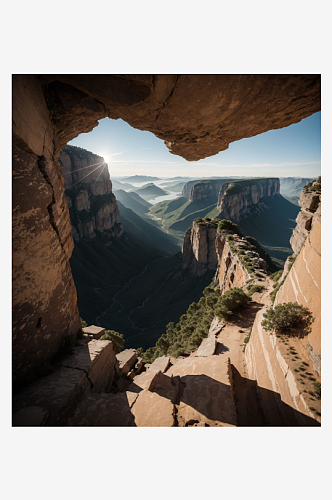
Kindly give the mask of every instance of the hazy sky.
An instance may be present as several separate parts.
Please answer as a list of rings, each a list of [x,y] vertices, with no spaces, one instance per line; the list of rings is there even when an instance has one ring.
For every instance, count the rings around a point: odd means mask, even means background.
[[[182,158],[170,153],[162,141],[149,132],[135,129],[122,120],[113,120],[106,118],[100,121],[98,126],[87,134],[82,134],[68,143],[81,147],[104,157],[108,164],[111,177],[126,176],[138,174],[151,175],[163,177],[182,176],[197,177],[242,175],[247,176],[287,176],[316,177],[320,175],[321,161],[321,113],[318,112],[296,124],[277,130],[272,130],[254,137],[231,143],[228,150],[196,162],[189,162]]]

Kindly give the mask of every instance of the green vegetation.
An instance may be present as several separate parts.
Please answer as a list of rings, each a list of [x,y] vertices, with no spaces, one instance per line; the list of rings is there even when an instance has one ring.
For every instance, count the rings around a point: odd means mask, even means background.
[[[296,259],[296,256],[294,255],[289,257],[288,258],[288,272],[290,271]]]
[[[218,230],[221,234],[223,231],[224,230],[229,230],[233,231],[233,233],[237,234],[242,237],[244,236],[239,229],[238,225],[235,223],[229,220],[222,219],[218,224]]]
[[[223,295],[220,294],[220,290],[211,284],[203,290],[203,295],[196,304],[194,301],[187,310],[187,312],[180,317],[180,321],[176,324],[172,322],[167,325],[165,333],[157,340],[155,347],[149,348],[143,354],[143,360],[146,362],[151,362],[158,357],[165,355],[170,355],[176,357],[185,353],[197,350],[203,339],[207,337],[212,318],[216,315],[221,318],[229,319],[234,312],[251,300],[249,296],[241,289],[235,287],[228,291]]]
[[[124,339],[124,335],[117,332],[113,330],[106,330],[104,334],[101,336],[100,340],[109,340],[113,342],[113,346],[116,353],[117,354],[123,350],[125,341]]]
[[[118,206],[120,213],[120,220],[126,233],[131,233],[134,237],[143,241],[152,248],[172,254],[179,252],[180,248],[176,240],[170,235],[166,233],[154,225],[150,219],[148,220],[142,217],[129,208],[127,208],[118,200]]]
[[[73,159],[75,156],[82,159],[87,159],[92,156],[93,157],[100,159],[101,162],[104,159],[100,156],[85,149],[75,146],[70,145],[66,145],[65,147],[62,151],[68,155],[69,155],[73,164]]]
[[[262,322],[263,328],[267,331],[279,333],[289,336],[296,336],[303,337],[311,332],[311,325],[314,320],[312,314],[309,309],[297,303],[287,302],[288,303],[279,304],[274,308],[269,308],[263,315],[265,319]],[[291,349],[292,354],[296,353],[295,349]]]
[[[256,185],[259,181],[263,181],[263,182],[267,179],[258,178],[254,178],[256,179],[248,179],[232,181],[224,194],[231,195],[242,193],[245,188],[249,186]],[[270,178],[273,180],[277,180],[277,178]]]
[[[270,275],[270,279],[271,279],[276,282],[279,280],[282,275],[283,271],[284,270],[281,270],[277,271]]]
[[[266,287],[262,285],[248,285],[247,289],[248,291],[249,296],[251,296],[255,293],[257,292],[261,292],[266,289]]]
[[[303,185],[303,191],[306,192],[312,192],[321,191],[321,176],[320,176],[316,179],[318,180],[313,180],[305,185],[304,187]],[[315,185],[312,184],[316,183],[315,184]]]

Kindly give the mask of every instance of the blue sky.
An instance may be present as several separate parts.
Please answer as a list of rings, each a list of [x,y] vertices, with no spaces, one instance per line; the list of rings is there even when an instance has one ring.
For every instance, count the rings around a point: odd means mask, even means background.
[[[189,162],[182,158],[170,153],[162,141],[149,132],[135,129],[122,120],[113,120],[106,118],[100,121],[98,126],[87,134],[82,134],[68,143],[91,151],[104,157],[108,164],[111,177],[126,176],[138,174],[164,177],[181,176],[199,177],[236,175],[243,176],[274,176],[285,177],[289,176],[310,177],[317,177],[321,172],[321,112],[314,114],[298,123],[282,129],[272,130],[254,137],[240,140],[230,144],[229,149],[218,154],[196,162]]]

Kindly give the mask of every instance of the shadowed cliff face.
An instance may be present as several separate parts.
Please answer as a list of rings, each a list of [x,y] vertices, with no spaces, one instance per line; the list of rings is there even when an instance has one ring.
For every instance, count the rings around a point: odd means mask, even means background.
[[[230,142],[295,123],[320,110],[320,75],[31,75],[13,75],[13,82],[13,336],[13,382],[25,382],[38,366],[50,360],[66,336],[76,333],[80,326],[79,314],[76,303],[76,292],[69,265],[69,260],[73,247],[70,218],[58,161],[61,151],[70,140],[93,129],[102,117],[122,118],[135,128],[151,131],[165,142],[170,151],[191,161],[213,155],[227,148]],[[88,205],[86,194],[82,194],[77,206]]]
[[[217,208],[220,212],[220,217],[225,219],[234,221],[238,223],[243,215],[251,213],[251,208],[254,206],[258,207],[263,204],[262,198],[271,197],[277,194],[280,194],[280,182],[278,178],[271,179],[259,179],[247,180],[224,183],[221,188],[219,194]]]
[[[62,174],[65,180],[64,187],[72,224],[72,236],[77,243],[83,238],[90,240],[96,236],[95,229],[107,237],[116,236],[121,236],[123,233],[123,229],[120,223],[120,215],[115,196],[112,192],[112,186],[107,165],[104,162],[103,158],[83,150],[68,145],[60,154],[60,162],[63,166]]]

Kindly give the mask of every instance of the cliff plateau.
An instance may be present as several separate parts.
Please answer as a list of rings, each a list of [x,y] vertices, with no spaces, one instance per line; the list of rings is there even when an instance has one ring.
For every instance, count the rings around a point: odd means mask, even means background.
[[[263,198],[268,197],[272,197],[280,193],[280,182],[278,178],[269,178],[265,179],[248,179],[224,183],[221,187],[218,198],[217,209],[220,213],[220,217],[231,220],[238,223],[243,216],[251,213],[253,207],[259,208],[260,206],[264,206]]]

